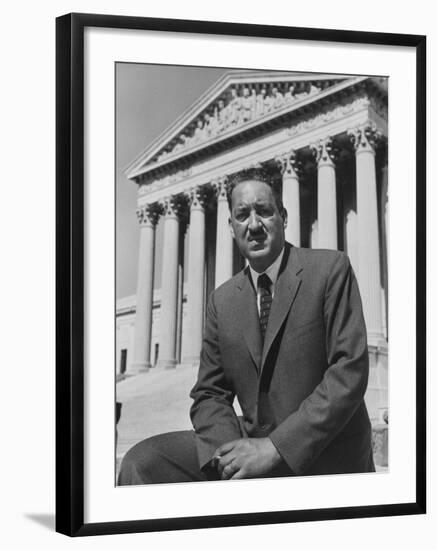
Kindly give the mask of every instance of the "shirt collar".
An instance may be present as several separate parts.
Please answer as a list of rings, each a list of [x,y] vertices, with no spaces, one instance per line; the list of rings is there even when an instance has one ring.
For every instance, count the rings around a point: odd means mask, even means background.
[[[263,273],[267,274],[272,282],[273,289],[277,281],[279,270],[282,260],[284,253],[284,246],[280,253],[274,262],[262,273],[257,272],[249,265],[250,272],[251,276],[255,289],[257,288],[258,277],[262,275]]]

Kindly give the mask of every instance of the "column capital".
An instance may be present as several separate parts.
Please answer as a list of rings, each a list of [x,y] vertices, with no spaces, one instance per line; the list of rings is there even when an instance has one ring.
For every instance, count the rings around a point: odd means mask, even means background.
[[[227,187],[228,179],[225,175],[212,181],[211,184],[217,199],[218,200],[227,200]]]
[[[336,154],[337,152],[334,147],[332,137],[329,136],[321,139],[315,143],[310,145],[310,148],[315,156],[317,162],[319,167],[324,165],[333,167],[336,159]]]
[[[279,165],[280,170],[283,177],[289,176],[294,178],[299,179],[301,173],[301,167],[297,157],[297,154],[295,150],[291,150],[280,155],[275,158],[276,163]]]
[[[376,123],[368,122],[364,124],[348,130],[348,135],[350,136],[355,149],[356,154],[363,152],[368,152],[375,153],[376,146],[382,137],[382,133],[377,128]]]
[[[185,192],[185,196],[191,211],[194,210],[204,210],[208,200],[207,186],[203,185],[192,187],[192,188]]]
[[[138,208],[136,212],[138,221],[141,227],[148,227],[155,228],[162,210],[158,203],[151,203]]]
[[[165,218],[175,218],[179,219],[182,216],[184,204],[179,195],[172,195],[164,198],[161,202],[160,200],[160,204]]]

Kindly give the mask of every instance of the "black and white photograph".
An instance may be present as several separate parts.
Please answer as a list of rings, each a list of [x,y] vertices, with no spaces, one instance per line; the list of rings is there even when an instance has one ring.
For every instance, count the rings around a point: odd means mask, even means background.
[[[57,19],[57,159],[57,433],[57,531],[72,536],[211,528],[425,513],[425,507],[424,236],[424,37],[311,29],[81,14],[71,14]]]
[[[388,287],[389,199],[388,130],[389,78],[381,75],[341,74],[117,62],[115,66],[115,262],[116,295],[114,318],[115,342],[115,482],[117,486],[346,474],[382,476],[390,471],[389,436],[389,291]]]

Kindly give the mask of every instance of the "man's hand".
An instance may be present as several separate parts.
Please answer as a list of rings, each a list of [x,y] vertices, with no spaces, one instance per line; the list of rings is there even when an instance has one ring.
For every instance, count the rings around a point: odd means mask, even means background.
[[[268,473],[282,460],[277,450],[269,438],[244,438],[229,442],[218,448],[214,455],[216,462],[219,475],[222,480],[231,479],[254,478]]]

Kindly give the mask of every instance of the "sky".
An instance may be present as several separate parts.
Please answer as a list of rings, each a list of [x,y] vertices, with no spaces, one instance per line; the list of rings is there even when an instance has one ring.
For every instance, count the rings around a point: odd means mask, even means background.
[[[117,299],[136,293],[139,235],[139,227],[136,216],[137,185],[127,179],[124,173],[125,167],[133,160],[183,112],[196,101],[199,96],[220,78],[226,69],[172,66],[144,64],[117,63],[116,68],[116,291]],[[160,258],[158,253],[155,274],[155,289],[160,287]],[[158,223],[157,232],[157,250],[162,240],[162,226]]]

